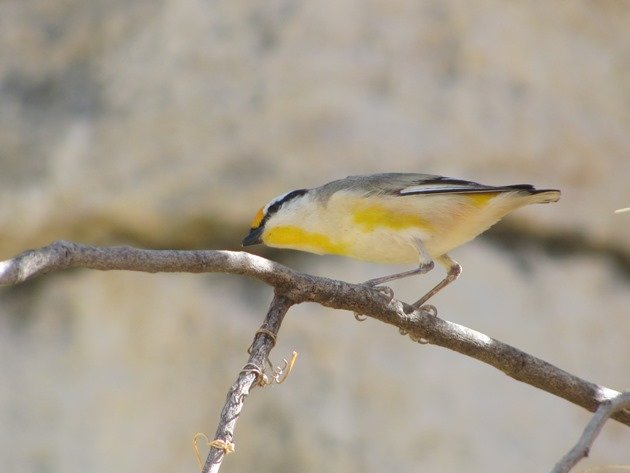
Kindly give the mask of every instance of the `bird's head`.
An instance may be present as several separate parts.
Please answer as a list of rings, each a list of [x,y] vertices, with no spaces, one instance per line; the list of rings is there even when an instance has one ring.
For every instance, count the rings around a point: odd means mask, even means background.
[[[247,246],[264,243],[266,234],[272,229],[282,225],[292,224],[303,218],[303,210],[307,200],[308,190],[304,189],[299,189],[288,192],[273,199],[263,207],[259,209],[252,221],[248,235],[242,241],[242,245]]]

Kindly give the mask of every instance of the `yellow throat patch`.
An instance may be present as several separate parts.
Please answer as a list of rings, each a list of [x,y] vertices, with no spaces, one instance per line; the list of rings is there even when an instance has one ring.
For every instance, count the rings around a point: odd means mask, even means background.
[[[322,233],[313,232],[309,232],[295,226],[279,226],[270,229],[264,233],[263,238],[264,243],[270,246],[289,248],[324,254],[335,254],[344,255],[348,254],[346,245],[341,243],[331,241],[331,239]]]

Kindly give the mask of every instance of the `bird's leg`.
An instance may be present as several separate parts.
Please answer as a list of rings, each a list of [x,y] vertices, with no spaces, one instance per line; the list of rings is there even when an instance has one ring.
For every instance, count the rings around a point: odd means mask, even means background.
[[[438,262],[447,268],[447,276],[439,283],[419,300],[411,305],[417,309],[424,305],[429,299],[453,281],[457,279],[461,273],[462,269],[460,265],[446,254],[436,259]]]
[[[364,283],[365,285],[374,286],[395,280],[419,274],[425,274],[434,268],[434,263],[425,248],[422,242],[418,239],[414,241],[414,245],[418,251],[420,260],[419,266],[415,269],[386,276],[369,280]]]
[[[420,261],[419,266],[415,269],[394,274],[378,278],[371,279],[363,283],[363,284],[374,288],[390,300],[394,298],[394,293],[392,289],[386,286],[379,286],[382,284],[395,280],[400,279],[419,274],[424,274],[433,269],[434,263],[420,240],[415,240],[414,244],[419,254]]]
[[[419,267],[415,269],[394,274],[378,278],[371,279],[363,283],[364,284],[370,286],[376,286],[384,283],[414,275],[426,273],[432,269],[433,269],[434,265],[433,261],[429,260],[428,262],[424,262],[420,263]]]

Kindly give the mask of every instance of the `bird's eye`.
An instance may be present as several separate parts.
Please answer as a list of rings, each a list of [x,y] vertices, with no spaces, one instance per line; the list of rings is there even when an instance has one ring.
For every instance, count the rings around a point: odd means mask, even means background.
[[[263,208],[263,213],[266,215],[271,215],[277,212],[284,203],[291,198],[295,191],[289,192],[281,195],[275,198],[268,203],[266,207]]]
[[[284,202],[285,201],[275,201],[269,206],[266,213],[270,215],[276,213]]]
[[[302,189],[285,193],[273,199],[265,206],[259,209],[252,222],[251,226],[252,230],[258,228],[264,224],[267,219],[274,214],[288,201],[304,194],[308,191],[306,190]]]

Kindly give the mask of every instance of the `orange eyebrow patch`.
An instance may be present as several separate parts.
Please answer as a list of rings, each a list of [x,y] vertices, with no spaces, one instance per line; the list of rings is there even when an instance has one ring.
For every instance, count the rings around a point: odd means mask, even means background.
[[[264,217],[264,215],[263,208],[260,208],[253,219],[250,227],[254,229],[259,227]]]

